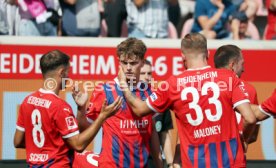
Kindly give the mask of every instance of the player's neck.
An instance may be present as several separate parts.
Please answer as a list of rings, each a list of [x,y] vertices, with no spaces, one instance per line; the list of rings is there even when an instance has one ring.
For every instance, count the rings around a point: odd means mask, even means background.
[[[187,62],[187,68],[190,69],[195,69],[202,68],[208,66],[207,60],[204,60],[194,59]]]

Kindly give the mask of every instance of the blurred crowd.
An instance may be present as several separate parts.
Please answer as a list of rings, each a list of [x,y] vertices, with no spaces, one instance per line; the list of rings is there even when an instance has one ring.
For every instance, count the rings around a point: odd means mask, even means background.
[[[236,40],[243,39],[252,39],[257,40],[261,39],[268,40],[276,39],[276,0],[0,0],[0,35],[35,36],[71,36],[94,37],[126,37],[149,38],[183,38],[187,33],[194,32],[199,32],[209,39],[232,39]],[[263,26],[264,31],[261,34],[259,28],[254,22],[257,16],[261,16],[267,20]]]

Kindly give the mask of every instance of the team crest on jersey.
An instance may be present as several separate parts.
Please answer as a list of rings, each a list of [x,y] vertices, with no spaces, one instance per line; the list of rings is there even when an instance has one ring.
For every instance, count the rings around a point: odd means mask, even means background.
[[[73,116],[69,116],[71,117],[67,117],[65,118],[68,129],[69,130],[77,128],[77,125],[75,121]]]
[[[152,102],[155,102],[153,101],[157,100],[158,97],[157,96],[155,93],[152,93],[150,96]]]

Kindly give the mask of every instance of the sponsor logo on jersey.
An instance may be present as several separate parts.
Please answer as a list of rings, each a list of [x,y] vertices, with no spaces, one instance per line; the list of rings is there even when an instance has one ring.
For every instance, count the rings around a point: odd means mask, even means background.
[[[153,101],[157,100],[158,97],[157,96],[155,93],[152,93],[150,96],[152,102],[155,102]]]
[[[73,116],[69,116],[71,117],[67,117],[65,118],[68,129],[69,130],[77,128],[77,125]]]

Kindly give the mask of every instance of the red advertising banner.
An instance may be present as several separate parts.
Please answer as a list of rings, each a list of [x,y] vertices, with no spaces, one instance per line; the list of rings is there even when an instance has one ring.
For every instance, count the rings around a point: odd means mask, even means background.
[[[41,74],[39,66],[39,58],[45,53],[51,50],[58,49],[66,53],[71,56],[71,72],[70,77],[73,79],[93,79],[102,80],[111,79],[116,76],[118,68],[118,60],[115,47],[98,47],[58,46],[46,46],[24,45],[0,45],[0,79],[41,79]],[[272,72],[276,72],[276,50],[262,50],[246,49],[242,51],[245,59],[245,72],[242,78],[249,81],[276,81],[276,76],[271,74]],[[161,48],[148,48],[146,55],[146,58],[152,62],[153,66],[153,72],[155,80],[165,80],[171,75],[177,75],[184,70],[180,49],[165,48],[159,47]],[[210,57],[209,61],[210,65],[213,65],[213,56],[216,49],[210,49]]]

